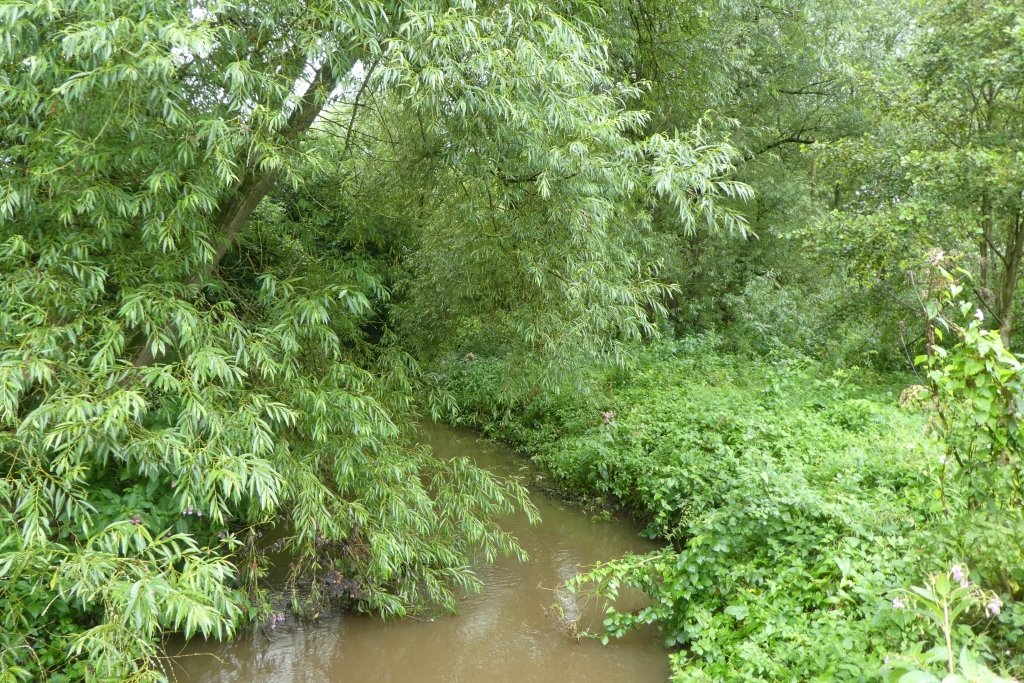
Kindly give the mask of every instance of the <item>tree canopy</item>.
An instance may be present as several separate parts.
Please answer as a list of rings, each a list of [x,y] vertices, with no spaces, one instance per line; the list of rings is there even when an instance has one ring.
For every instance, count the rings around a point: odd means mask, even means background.
[[[183,3],[153,2],[10,2],[2,7],[3,78],[0,82],[2,294],[3,481],[1,485],[4,670],[9,675],[63,667],[92,677],[154,677],[155,636],[165,629],[225,637],[259,604],[254,569],[257,536],[275,523],[299,559],[296,572],[321,576],[340,559],[368,608],[395,615],[424,602],[452,603],[452,588],[476,586],[469,556],[521,552],[493,515],[529,505],[522,488],[461,461],[439,461],[415,443],[415,420],[435,403],[414,400],[426,380],[410,349],[428,349],[458,334],[517,339],[556,373],[573,353],[615,356],[621,344],[649,333],[664,290],[649,243],[652,210],[665,205],[685,231],[742,227],[742,220],[714,198],[746,196],[746,187],[725,178],[735,152],[706,133],[643,135],[647,114],[628,107],[641,90],[614,80],[591,10],[534,3]],[[71,615],[68,628],[52,630],[60,615]]]
[[[496,519],[518,508],[534,515],[525,487],[460,460],[437,459],[416,437],[420,419],[451,417],[466,407],[445,378],[460,359],[486,357],[501,379],[488,401],[491,416],[508,415],[545,397],[592,392],[595,369],[624,368],[642,345],[659,336],[724,333],[732,350],[774,359],[799,354],[832,364],[907,375],[921,351],[930,360],[946,315],[923,300],[936,292],[906,275],[943,268],[980,316],[972,340],[997,330],[1003,352],[1019,348],[1018,282],[1024,245],[1020,159],[1024,24],[1017,0],[820,0],[339,2],[335,0],[0,0],[0,629],[0,680],[161,680],[159,637],[170,632],[225,638],[268,613],[263,578],[271,534],[292,558],[293,609],[309,613],[337,592],[323,582],[344,575],[343,597],[357,608],[397,617],[431,604],[454,609],[456,590],[478,588],[473,562],[525,553]]]

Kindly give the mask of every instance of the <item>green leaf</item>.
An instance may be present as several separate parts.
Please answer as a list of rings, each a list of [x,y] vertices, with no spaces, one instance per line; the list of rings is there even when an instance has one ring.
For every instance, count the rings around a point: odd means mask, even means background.
[[[739,621],[745,619],[749,613],[749,607],[745,605],[730,605],[723,610],[725,614],[729,614]]]

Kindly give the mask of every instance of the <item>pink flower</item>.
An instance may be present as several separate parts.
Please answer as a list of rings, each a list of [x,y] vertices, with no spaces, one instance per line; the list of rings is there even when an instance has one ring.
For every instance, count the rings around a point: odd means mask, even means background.
[[[902,599],[898,597],[893,599],[892,606],[893,610],[897,611],[902,610],[906,608],[906,604],[902,600]]]
[[[1003,604],[998,596],[993,598],[986,606],[986,611],[989,615],[993,617],[998,615],[1000,611]]]
[[[960,582],[964,580],[965,574],[961,565],[954,565],[952,568],[951,574],[954,581]]]

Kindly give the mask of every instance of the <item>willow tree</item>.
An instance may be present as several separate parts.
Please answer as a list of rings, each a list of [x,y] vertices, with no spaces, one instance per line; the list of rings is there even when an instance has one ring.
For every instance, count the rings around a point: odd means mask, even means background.
[[[786,0],[611,0],[601,3],[608,13],[599,20],[609,36],[612,67],[624,82],[651,83],[639,102],[651,112],[647,132],[693,129],[698,121],[730,130],[731,143],[742,151],[735,176],[755,189],[757,199],[740,206],[756,236],[746,240],[680,233],[673,221],[655,221],[666,263],[659,279],[679,284],[682,292],[672,300],[672,317],[681,327],[705,330],[757,320],[763,333],[751,334],[758,346],[778,340],[808,348],[822,343],[821,327],[835,335],[835,323],[820,325],[812,321],[822,307],[809,305],[828,290],[835,301],[838,287],[817,261],[808,261],[790,238],[795,231],[814,230],[820,224],[822,210],[837,195],[834,183],[825,188],[820,178],[819,146],[864,131],[859,73],[877,65],[887,42],[901,24],[881,14],[881,2]],[[755,303],[783,296],[793,291],[787,317],[760,311]]]
[[[345,220],[329,214],[378,168],[378,195],[420,209],[405,225],[409,265],[403,320],[430,338],[458,321],[477,320],[495,334],[515,336],[545,357],[580,352],[616,355],[618,343],[647,332],[661,290],[649,277],[656,265],[645,245],[653,206],[668,203],[686,226],[714,228],[735,219],[714,200],[746,189],[719,179],[729,169],[730,149],[697,136],[640,138],[644,115],[624,107],[637,93],[608,77],[604,41],[575,8],[533,3],[218,2],[4,0],[0,5],[0,457],[5,472],[0,483],[0,679],[69,676],[158,679],[156,637],[169,630],[225,637],[260,612],[258,535],[271,523],[283,528],[298,569],[319,584],[342,574],[361,607],[397,616],[427,602],[453,606],[453,588],[477,586],[470,558],[522,551],[493,518],[527,503],[523,489],[458,460],[436,459],[414,442],[419,366],[373,321],[390,294],[381,271],[351,257],[340,232],[359,242],[379,238],[386,218],[373,210]],[[323,221],[283,214],[284,204],[264,199],[290,189],[317,195]],[[417,140],[418,163],[397,174],[381,166],[381,149],[404,150],[401,140]],[[397,134],[370,144],[376,121]]]

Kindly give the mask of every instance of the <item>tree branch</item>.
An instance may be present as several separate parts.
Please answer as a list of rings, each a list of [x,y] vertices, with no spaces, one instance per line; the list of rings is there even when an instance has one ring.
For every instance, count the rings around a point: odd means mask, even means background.
[[[746,155],[743,162],[749,161],[771,150],[787,144],[791,144],[810,145],[819,142],[818,140],[802,138],[798,135],[794,135],[779,139],[769,144],[756,152]]]
[[[988,234],[982,233],[989,246],[996,254],[998,256],[1005,266],[1007,262],[1006,258],[999,250],[996,245]]]
[[[232,200],[224,209],[217,220],[216,243],[213,258],[189,278],[188,284],[201,285],[204,279],[214,272],[223,257],[231,247],[242,228],[255,209],[272,188],[281,173],[281,168],[262,173],[250,166],[242,182],[235,192]],[[316,72],[310,85],[289,118],[281,136],[287,141],[295,141],[309,129],[325,106],[331,94],[348,69],[335,71],[330,60],[326,59]],[[160,359],[154,353],[149,339],[132,355],[131,364],[136,367],[147,367]],[[177,326],[172,322],[167,330],[170,337],[177,336]],[[348,62],[349,69],[356,59],[352,58]]]
[[[346,159],[348,154],[357,114],[358,109],[361,105],[361,98],[364,92],[371,80],[373,73],[381,60],[377,59],[370,66],[352,104],[352,109],[341,157],[342,161]]]

